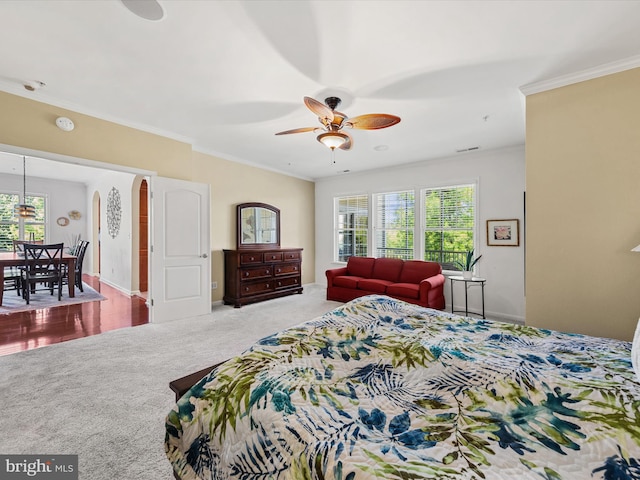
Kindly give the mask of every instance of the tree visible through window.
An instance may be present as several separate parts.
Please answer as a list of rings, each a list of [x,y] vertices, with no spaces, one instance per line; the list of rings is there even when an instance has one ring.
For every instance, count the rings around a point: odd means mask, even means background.
[[[41,196],[26,196],[26,203],[34,206],[36,211],[36,218],[28,219],[19,218],[14,215],[14,208],[16,204],[20,203],[20,197],[18,194],[0,193],[0,250],[5,251],[13,251],[13,240],[23,239],[45,240],[45,235],[46,213],[45,197]]]
[[[425,244],[424,260],[440,262],[444,270],[459,270],[454,265],[455,260],[462,260],[465,252],[474,248],[475,214],[475,185],[462,185],[441,188],[429,189],[424,190],[424,204],[425,226],[424,236]]]
[[[375,247],[376,257],[408,259],[414,259],[414,230],[415,208],[415,196],[414,191],[402,191],[376,195],[375,207],[376,211],[375,216],[376,220],[375,227]]]
[[[444,270],[457,270],[454,262],[464,259],[466,252],[474,248],[476,231],[476,184],[463,184],[443,187],[380,193],[372,196],[372,209],[369,213],[369,195],[356,195],[335,198],[336,232],[336,261],[346,262],[350,256],[368,256],[368,243],[371,239],[371,256],[406,259],[420,258],[440,263]],[[416,203],[417,194],[421,194],[421,200]],[[416,216],[423,221],[416,224]]]
[[[344,262],[351,256],[368,256],[368,229],[369,225],[368,218],[369,216],[368,195],[357,195],[353,196],[341,197],[336,199],[336,209],[337,261]]]

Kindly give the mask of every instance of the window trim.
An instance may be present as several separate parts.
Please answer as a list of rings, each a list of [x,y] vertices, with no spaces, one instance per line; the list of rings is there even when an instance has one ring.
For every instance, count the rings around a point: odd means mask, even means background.
[[[423,187],[420,190],[420,208],[424,211],[424,207],[426,200],[426,193],[430,190],[438,190],[456,188],[470,186],[474,186],[474,214],[473,237],[473,250],[478,253],[480,229],[479,228],[479,179],[472,180],[446,183],[440,185]],[[426,212],[422,211],[420,219],[421,220],[420,233],[420,244],[419,256],[415,258],[424,259],[425,246],[426,218]],[[445,276],[458,275],[462,273],[458,270],[446,270],[443,268],[443,273]]]
[[[474,178],[430,185],[407,188],[398,188],[375,192],[344,194],[334,196],[333,222],[334,226],[333,233],[333,262],[337,264],[347,264],[339,258],[338,221],[338,205],[342,198],[366,196],[368,201],[367,256],[375,256],[376,246],[376,234],[377,196],[386,194],[407,192],[414,191],[414,216],[413,249],[413,259],[420,259],[424,261],[426,221],[424,209],[426,198],[426,192],[430,190],[474,186],[474,205],[473,248],[477,253],[479,249],[481,232],[479,227],[480,223],[480,210],[479,206],[480,190],[480,182],[478,178]],[[444,275],[457,275],[461,273],[456,270],[443,270]]]
[[[44,234],[45,242],[49,235],[49,208],[48,195],[36,193],[27,192],[26,197],[29,198],[43,198],[43,220],[41,221],[35,222],[30,219],[27,219],[19,217],[14,221],[4,221],[0,220],[0,225],[18,225],[18,239],[24,240],[26,235],[25,229],[26,225],[33,225],[42,226]],[[23,197],[21,192],[10,190],[3,191],[0,191],[0,194],[17,197],[17,202],[19,203],[24,201]],[[15,215],[11,217],[16,219]]]
[[[400,189],[376,193],[372,195],[371,207],[372,215],[370,224],[372,225],[371,240],[372,248],[369,250],[375,254],[378,249],[377,240],[379,230],[390,230],[386,228],[382,228],[377,224],[378,216],[378,202],[380,198],[384,196],[397,194],[398,195],[412,193],[413,197],[413,212],[414,216],[413,223],[413,240],[412,238],[413,246],[412,259],[416,257],[416,215],[419,209],[416,203],[416,189]]]
[[[370,256],[372,239],[371,238],[371,218],[372,214],[371,195],[367,193],[355,193],[336,196],[333,197],[333,246],[333,263],[346,265],[346,261],[340,260],[339,223],[339,205],[341,200],[353,197],[365,197],[367,202],[367,235],[366,256]]]

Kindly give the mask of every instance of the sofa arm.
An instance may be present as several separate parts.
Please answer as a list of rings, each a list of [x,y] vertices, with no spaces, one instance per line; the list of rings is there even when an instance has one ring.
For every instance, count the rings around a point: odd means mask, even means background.
[[[427,290],[436,288],[444,285],[446,280],[444,274],[437,274],[437,275],[424,279],[420,283],[420,289],[424,288]]]
[[[420,283],[420,300],[422,304],[437,309],[443,309],[445,305],[444,296],[444,286],[446,279],[443,274],[437,274],[437,275],[424,279]]]
[[[346,265],[345,267],[341,267],[339,268],[326,270],[327,286],[329,287],[333,286],[333,279],[338,276],[346,275],[348,271]]]

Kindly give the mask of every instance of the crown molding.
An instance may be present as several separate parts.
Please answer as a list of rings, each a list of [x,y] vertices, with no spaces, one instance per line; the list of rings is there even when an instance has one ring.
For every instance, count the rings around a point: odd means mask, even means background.
[[[635,68],[640,67],[640,55],[636,55],[625,59],[609,63],[550,79],[524,85],[520,87],[520,91],[526,96],[585,81]]]
[[[192,138],[145,124],[135,122],[116,116],[88,108],[69,102],[53,98],[41,89],[34,92],[30,92],[24,89],[23,85],[18,85],[14,82],[8,82],[0,76],[0,91],[8,94],[13,95],[37,102],[60,108],[69,111],[64,116],[71,117],[76,113],[92,117],[96,119],[105,121],[123,126],[184,143],[193,144],[194,140]]]

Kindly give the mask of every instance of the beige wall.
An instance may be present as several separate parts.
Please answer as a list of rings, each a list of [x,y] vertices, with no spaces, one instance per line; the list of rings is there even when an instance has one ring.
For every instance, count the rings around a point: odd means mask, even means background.
[[[314,214],[314,183],[242,164],[227,161],[202,153],[194,152],[189,144],[10,94],[0,92],[0,144],[54,153],[157,172],[161,176],[211,184],[211,219],[212,281],[218,281],[218,289],[211,292],[213,301],[222,300],[224,280],[222,249],[235,247],[235,207],[237,203],[253,201],[272,204],[281,209],[281,242],[284,247],[303,247],[302,283],[313,283],[315,275]],[[56,127],[55,118],[65,115],[74,121],[76,128],[71,132],[64,132]]]
[[[190,144],[145,132],[14,95],[0,92],[0,143],[103,162],[155,171],[161,176],[186,180],[193,179]],[[60,116],[67,116],[75,122],[75,129],[71,132],[64,132],[55,126],[55,119]]]
[[[630,252],[640,241],[640,68],[528,96],[526,103],[526,181],[527,207],[526,230],[526,324],[534,326],[600,336],[631,340],[640,312],[640,254]]]
[[[234,249],[236,244],[236,204],[248,202],[261,202],[273,205],[281,210],[281,247],[303,247],[302,283],[314,283],[315,277],[314,203],[315,189],[314,183],[275,173],[235,162],[227,161],[200,153],[193,152],[194,166],[202,178],[208,178],[211,184],[212,208],[211,228],[212,250],[212,282],[218,282],[219,287],[224,284],[223,249]],[[214,299],[221,300],[223,291],[219,288],[214,294]]]

